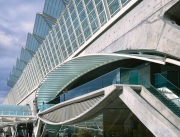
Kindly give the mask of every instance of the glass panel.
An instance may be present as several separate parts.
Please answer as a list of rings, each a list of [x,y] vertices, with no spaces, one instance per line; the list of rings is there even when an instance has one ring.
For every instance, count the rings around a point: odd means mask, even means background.
[[[71,33],[70,39],[72,40],[70,41],[74,41],[75,39],[74,33]]]
[[[126,108],[111,108],[109,109],[103,109],[103,126],[104,136],[107,137],[154,137],[152,133],[146,128],[136,116],[137,115],[134,115],[130,109]]]
[[[83,9],[83,5],[82,2],[80,2],[77,7],[77,10],[79,14]]]
[[[0,115],[12,115],[21,116],[25,116],[29,115],[30,116],[31,115],[31,111],[29,106],[23,106],[9,105],[0,105]]]
[[[122,5],[124,6],[129,2],[132,0],[121,0]]]
[[[94,8],[92,1],[90,1],[86,7],[88,15]]]
[[[107,0],[109,7],[109,9],[111,16],[115,15],[115,13],[116,13],[120,10],[120,6],[118,0],[115,0],[111,2],[110,0]]]
[[[98,28],[98,23],[96,18],[91,24],[92,30],[94,34],[96,32]]]
[[[61,94],[60,97],[60,102],[64,102],[65,100],[65,94]]]
[[[104,9],[102,2],[98,4],[97,7],[98,14],[100,14]]]
[[[126,108],[114,108],[113,107],[109,108],[100,110],[98,115],[92,117],[91,119],[85,120],[79,123],[76,123],[72,125],[62,125],[58,132],[56,133],[57,137],[154,137],[154,136],[138,118],[134,115],[130,109]],[[51,135],[48,131],[46,134]]]
[[[66,92],[65,95],[65,99],[67,100],[83,95],[91,92],[102,88],[108,86],[112,85],[113,84],[120,84],[120,69],[117,69],[113,71],[98,78],[94,80],[80,86],[76,88]]]
[[[104,87],[114,84],[120,84],[120,69],[118,69],[114,71],[107,74],[103,76],[103,87]]]
[[[75,11],[75,9],[71,15],[72,21],[74,21],[77,17],[77,16]]]
[[[179,117],[180,117],[179,112],[180,114],[179,106],[172,101],[166,96],[165,97],[163,93],[162,95],[162,92],[157,89],[150,84],[144,79],[143,78],[143,77],[138,74],[138,71],[133,71],[131,75],[130,76],[129,82],[131,82],[128,84],[142,85],[152,94],[158,99],[165,105],[175,114]]]
[[[79,46],[80,45],[84,42],[84,40],[82,34],[78,37]]]
[[[89,14],[89,19],[91,23],[95,18],[96,20],[96,15],[94,10]]]
[[[73,23],[75,30],[78,26],[79,28],[79,23],[77,18],[76,18]]]
[[[78,49],[78,46],[75,40],[72,44],[74,51],[77,49]]]
[[[91,34],[90,29],[88,27],[84,32],[84,33],[86,40],[90,38]]]
[[[40,111],[43,111],[55,105],[56,104],[42,104],[44,105],[40,106]]]
[[[180,96],[180,89],[164,77],[160,74],[155,74],[155,87],[165,96],[170,99],[179,98]]]
[[[80,21],[82,22],[86,17],[86,15],[84,11],[82,11],[79,15]]]
[[[100,21],[102,25],[106,23],[106,17],[105,12],[102,12],[99,16]]]

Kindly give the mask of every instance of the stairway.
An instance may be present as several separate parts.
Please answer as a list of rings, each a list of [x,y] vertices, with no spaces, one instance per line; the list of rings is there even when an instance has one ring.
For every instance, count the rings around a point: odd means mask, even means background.
[[[148,82],[140,75],[139,74],[137,70],[134,70],[130,72],[129,79],[129,83],[125,83],[128,84],[137,85],[141,85],[143,86],[152,94],[158,99],[165,105],[176,115],[180,118],[180,109],[176,104],[166,97],[160,92],[158,90],[159,86],[155,86],[158,87],[156,88],[153,86]],[[165,86],[161,83],[163,83],[162,80],[164,78],[160,77],[161,78],[155,81],[158,82],[162,85],[160,86]],[[170,84],[171,88],[173,86],[170,82],[171,86]],[[167,80],[166,82],[168,82]]]

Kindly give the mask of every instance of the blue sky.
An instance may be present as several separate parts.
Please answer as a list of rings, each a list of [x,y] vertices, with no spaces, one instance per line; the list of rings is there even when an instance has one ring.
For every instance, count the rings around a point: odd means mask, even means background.
[[[7,85],[7,78],[8,78],[11,71],[12,71],[13,65],[15,65],[17,57],[19,58],[20,54],[21,47],[25,47],[28,32],[32,33],[36,14],[38,12],[42,12],[43,10],[44,0],[0,0],[0,105],[4,99],[10,90],[10,89]]]

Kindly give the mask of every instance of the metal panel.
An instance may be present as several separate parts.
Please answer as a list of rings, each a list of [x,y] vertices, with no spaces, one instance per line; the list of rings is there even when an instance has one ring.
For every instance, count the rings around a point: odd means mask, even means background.
[[[12,89],[14,87],[15,83],[15,82],[10,80],[9,78],[7,81],[7,86],[11,87]]]
[[[20,77],[22,73],[23,72],[17,69],[13,66],[12,75],[17,76],[15,77]]]
[[[25,48],[30,52],[33,54],[35,54],[35,53],[38,49],[40,45],[39,44],[38,42],[32,34],[28,33],[26,44],[26,47]]]
[[[66,7],[66,6],[69,2],[71,0],[45,0],[44,9],[43,8],[43,13],[48,15],[54,18],[58,19],[59,17]]]
[[[75,58],[69,61],[65,62],[58,67],[47,76],[43,82],[43,84],[42,85],[37,93],[37,101],[38,105],[42,105],[42,102],[46,103],[52,99],[58,94],[67,86],[72,82],[81,76],[87,73],[92,70],[104,65],[108,63],[129,58],[139,59],[141,60],[145,60],[158,63],[164,64],[163,58],[162,57],[143,55],[135,55],[115,54],[95,54],[93,55],[88,55],[80,57]],[[91,62],[88,61],[91,60]],[[82,64],[84,65],[79,65]]]
[[[50,27],[46,21],[41,14],[36,14],[35,24],[34,25],[33,34],[39,43],[41,44],[47,35],[50,30]]]
[[[16,68],[22,71],[23,71],[26,65],[26,64],[17,58],[16,63]]]
[[[12,82],[16,83],[18,79],[18,77],[13,76],[10,72],[9,80],[14,81]]]
[[[20,60],[27,64],[32,57],[32,56],[26,49],[22,48],[21,51]]]

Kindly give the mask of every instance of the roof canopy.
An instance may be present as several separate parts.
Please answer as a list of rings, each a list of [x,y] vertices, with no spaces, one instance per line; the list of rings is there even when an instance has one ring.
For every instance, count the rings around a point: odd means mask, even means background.
[[[92,55],[87,55],[74,58],[70,60],[66,61],[58,66],[52,71],[48,74],[42,83],[41,87],[40,88],[37,92],[37,100],[38,106],[42,105],[42,102],[46,103],[53,99],[59,93],[67,86],[72,82],[81,76],[89,72],[90,71],[95,69],[106,64],[120,60],[129,59],[135,59],[144,60],[161,64],[165,64],[164,59],[163,57],[156,56],[152,55],[136,54],[135,55],[123,54],[90,54]]]

